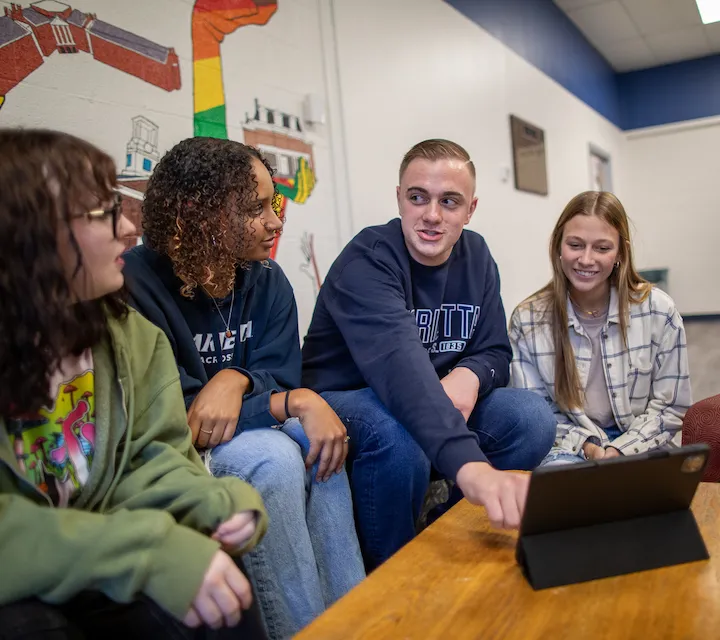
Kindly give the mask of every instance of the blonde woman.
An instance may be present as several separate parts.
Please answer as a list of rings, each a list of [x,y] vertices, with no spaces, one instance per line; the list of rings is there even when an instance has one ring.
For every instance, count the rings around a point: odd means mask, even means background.
[[[543,464],[560,464],[642,453],[657,448],[680,445],[682,420],[692,401],[683,321],[670,297],[641,278],[634,267],[628,218],[620,201],[611,193],[590,191],[575,196],[564,209],[551,235],[550,258],[554,274],[550,283],[516,307],[511,319],[510,338],[513,350],[511,385],[543,395],[556,415],[558,425],[555,443]]]

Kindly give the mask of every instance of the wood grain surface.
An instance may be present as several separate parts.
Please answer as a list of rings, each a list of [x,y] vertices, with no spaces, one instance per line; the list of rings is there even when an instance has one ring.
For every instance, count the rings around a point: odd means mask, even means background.
[[[703,484],[698,489],[692,508],[711,556],[710,560],[536,592],[527,584],[514,558],[516,534],[491,531],[484,509],[462,501],[416,538],[301,633],[297,640],[470,639],[526,640],[537,637],[558,640],[605,638],[620,639],[711,638],[720,636],[720,484]]]

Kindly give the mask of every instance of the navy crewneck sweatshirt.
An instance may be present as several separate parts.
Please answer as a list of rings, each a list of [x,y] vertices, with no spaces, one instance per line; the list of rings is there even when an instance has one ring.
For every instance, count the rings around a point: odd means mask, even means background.
[[[452,479],[466,462],[487,461],[475,437],[443,389],[439,380],[457,366],[471,369],[480,380],[480,398],[508,384],[511,356],[497,267],[482,236],[465,229],[446,263],[437,267],[422,266],[411,258],[406,247],[399,218],[387,224],[364,229],[348,244],[332,266],[321,289],[303,350],[303,385],[319,392],[371,388],[394,417],[413,435],[437,469]]]
[[[180,292],[183,282],[175,275],[170,259],[144,244],[136,247],[124,255],[125,263],[124,274],[131,305],[166,333],[175,354],[187,409],[204,385],[219,371],[226,368],[236,369],[250,378],[251,386],[244,397],[238,428],[273,426],[278,422],[269,412],[270,395],[274,392],[295,388],[300,384],[301,361],[296,304],[292,288],[280,266],[276,262],[252,263],[249,271],[238,268],[234,293],[223,299],[213,301],[200,286],[192,299],[182,296]],[[225,335],[228,319],[231,336]]]

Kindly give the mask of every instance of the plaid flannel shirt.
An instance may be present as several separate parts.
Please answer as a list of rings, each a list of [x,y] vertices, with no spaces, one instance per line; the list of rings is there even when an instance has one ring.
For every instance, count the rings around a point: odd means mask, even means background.
[[[627,328],[627,348],[624,344],[620,330],[617,291],[612,288],[607,322],[601,334],[601,346],[606,383],[616,423],[623,433],[611,445],[624,454],[635,454],[670,444],[680,447],[682,422],[688,408],[692,404],[685,333],[682,319],[670,297],[655,287],[643,304],[630,304],[630,321]],[[555,402],[554,386],[555,352],[551,329],[544,317],[545,301],[534,300],[518,307],[513,313],[510,325],[510,338],[513,350],[511,370],[511,385],[516,388],[529,389],[543,396],[553,409],[558,423],[555,447],[582,456],[582,447],[589,437],[604,447],[610,444],[608,436],[581,411],[562,412]],[[592,352],[591,342],[568,299],[568,325],[578,373],[583,390],[587,384]]]

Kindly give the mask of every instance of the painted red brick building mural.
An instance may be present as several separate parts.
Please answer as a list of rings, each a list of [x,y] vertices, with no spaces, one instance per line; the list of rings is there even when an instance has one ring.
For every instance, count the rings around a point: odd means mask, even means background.
[[[0,107],[4,101],[6,94],[43,64],[44,60],[55,53],[68,55],[82,53],[91,55],[100,62],[168,91],[177,90],[181,85],[178,57],[173,48],[160,45],[142,37],[98,19],[95,14],[83,12],[56,0],[41,0],[23,8],[19,3],[4,7],[4,15],[0,17]]]

